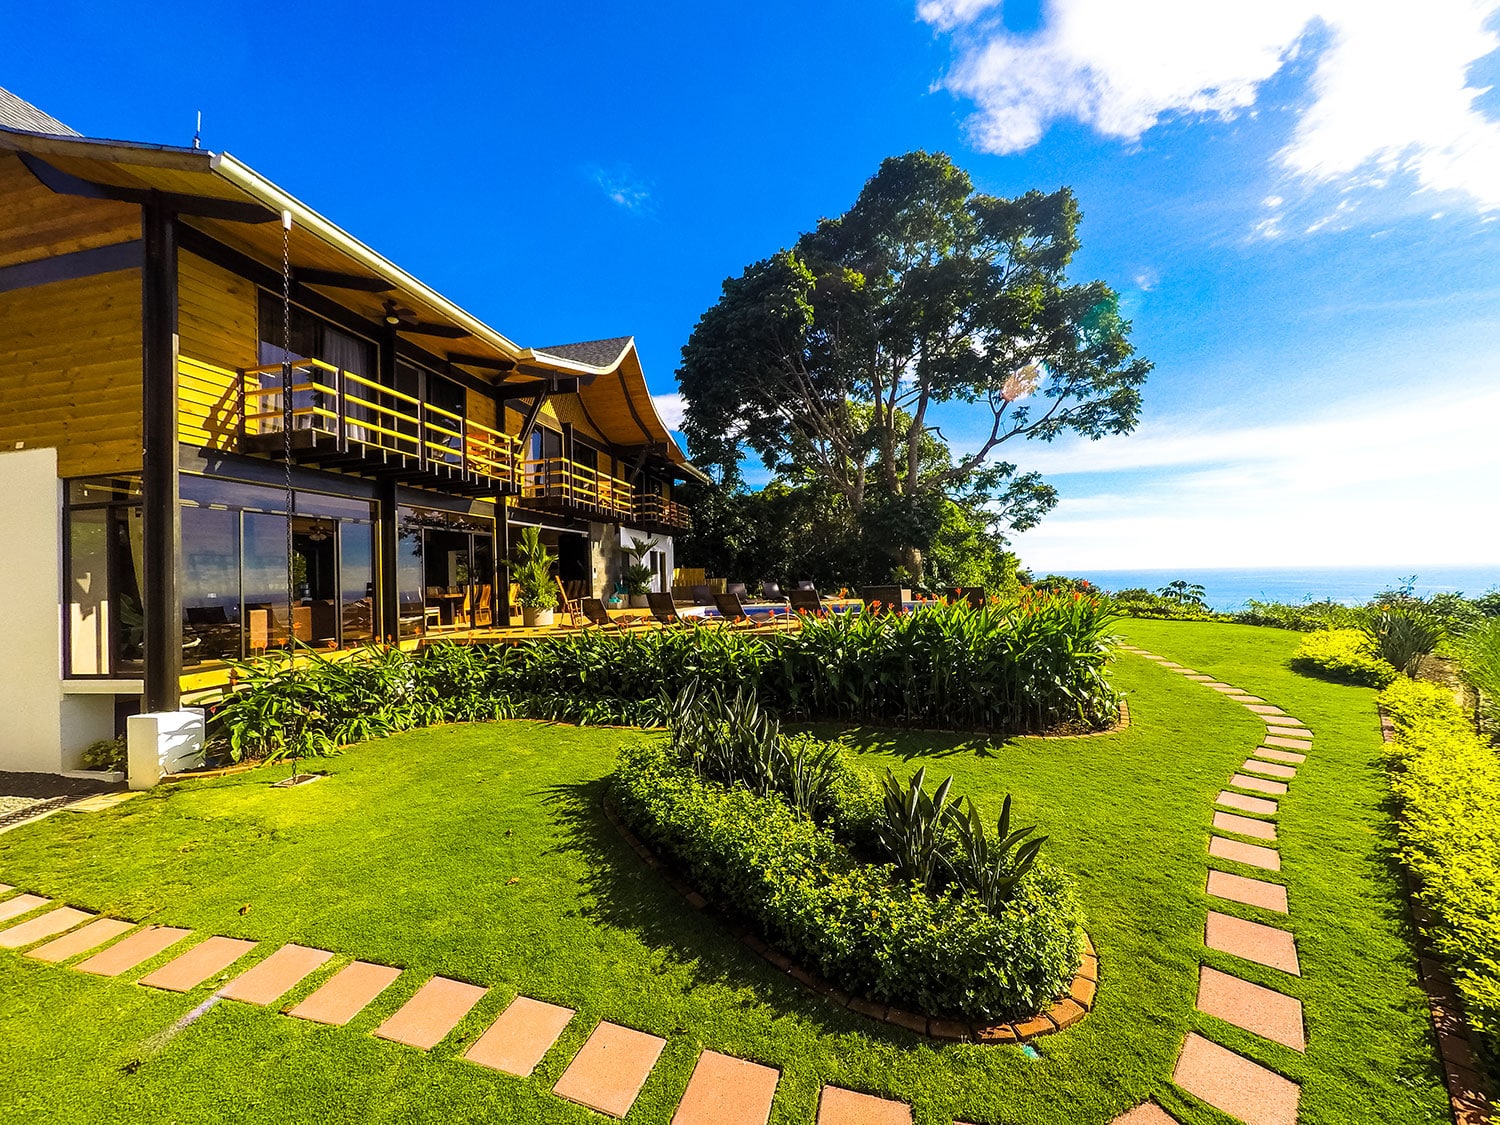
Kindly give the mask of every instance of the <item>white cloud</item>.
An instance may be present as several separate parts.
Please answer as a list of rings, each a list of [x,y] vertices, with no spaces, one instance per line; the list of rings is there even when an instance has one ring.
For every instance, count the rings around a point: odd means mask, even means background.
[[[668,429],[681,432],[686,403],[683,396],[679,391],[654,395],[650,396],[657,412]]]
[[[652,198],[648,187],[624,169],[594,169],[591,174],[595,183],[609,200],[625,210],[636,213],[649,209]]]
[[[1233,117],[1255,108],[1262,86],[1308,48],[1319,50],[1306,101],[1278,161],[1283,170],[1313,182],[1379,187],[1402,173],[1426,190],[1466,192],[1482,210],[1500,209],[1500,124],[1482,114],[1473,103],[1485,91],[1470,84],[1468,69],[1500,46],[1500,38],[1486,27],[1500,0],[1430,0],[1420,6],[1381,0],[1050,0],[1043,28],[1026,36],[1010,33],[986,14],[999,0],[921,0],[919,17],[956,37],[960,55],[943,85],[980,106],[970,128],[978,146],[997,153],[1018,152],[1036,143],[1053,121],[1082,121],[1103,135],[1133,142],[1157,123],[1179,116]]]
[[[1015,538],[1026,563],[1044,570],[1136,568],[1158,566],[1258,566],[1441,563],[1453,565],[1500,565],[1500,500],[1482,482],[1500,479],[1500,444],[1492,440],[1490,420],[1500,415],[1500,389],[1492,378],[1449,389],[1448,404],[1434,409],[1421,400],[1382,398],[1334,404],[1321,416],[1215,428],[1213,421],[1147,423],[1128,438],[1100,442],[1068,441],[1026,452],[1025,466],[1040,470],[1058,484],[1066,499],[1038,528]],[[1129,483],[1107,479],[1090,491],[1081,474],[1132,473]]]

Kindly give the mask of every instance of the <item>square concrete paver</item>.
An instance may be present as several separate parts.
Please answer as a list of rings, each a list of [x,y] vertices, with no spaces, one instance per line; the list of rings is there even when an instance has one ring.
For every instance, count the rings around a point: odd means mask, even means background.
[[[665,1046],[665,1039],[605,1021],[599,1024],[553,1088],[554,1092],[562,1097],[616,1118],[623,1118],[628,1112]]]
[[[1252,758],[1244,762],[1241,769],[1246,772],[1251,772],[1283,780],[1289,780],[1295,778],[1297,772],[1295,768],[1289,765],[1263,761]]]
[[[1301,975],[1293,937],[1291,932],[1211,911],[1207,915],[1204,944],[1211,949],[1226,953],[1295,975]]]
[[[1292,726],[1280,725],[1268,725],[1267,734],[1271,737],[1279,737],[1297,740],[1311,740],[1313,736],[1309,730]]]
[[[1205,685],[1222,694],[1232,695],[1241,694],[1239,689],[1219,681],[1205,683]]]
[[[856,1092],[833,1086],[825,1086],[822,1091],[817,1125],[912,1125],[912,1109],[903,1103]]]
[[[1207,893],[1213,896],[1265,909],[1284,914],[1288,913],[1287,889],[1283,885],[1262,880],[1249,878],[1211,869],[1208,873]]]
[[[1198,1010],[1297,1051],[1306,1051],[1302,1004],[1295,998],[1218,971],[1208,966],[1200,966],[1200,982],[1196,1005]]]
[[[1270,816],[1276,815],[1278,808],[1276,801],[1231,792],[1226,790],[1219,793],[1216,799],[1217,804],[1242,811]]]
[[[1259,758],[1291,764],[1300,764],[1306,762],[1306,754],[1261,746],[1256,749],[1255,754]]]
[[[116,944],[92,956],[75,967],[80,971],[102,976],[117,976],[153,958],[189,935],[191,930],[153,925],[140,929]]]
[[[1214,828],[1267,841],[1276,841],[1276,826],[1273,822],[1220,811],[1214,813],[1213,822]]]
[[[49,903],[50,899],[33,894],[21,894],[0,902],[0,922],[4,922],[30,912]]]
[[[1263,741],[1265,745],[1295,750],[1305,753],[1311,750],[1312,746],[1310,739],[1300,739],[1268,735]]]
[[[0,883],[0,895],[8,894],[11,891],[15,888],[11,885]]]
[[[54,937],[94,917],[91,913],[70,907],[59,907],[39,916],[0,931],[0,948],[17,949]]]
[[[529,1076],[560,1035],[575,1013],[572,1009],[546,1003],[518,995],[499,1017],[463,1056],[468,1061],[520,1077]]]
[[[59,963],[72,957],[92,950],[134,928],[134,923],[108,918],[99,918],[77,930],[29,951],[25,956],[49,963]]]
[[[141,984],[170,991],[187,992],[224,970],[252,950],[257,942],[214,936],[195,946],[143,978]]]
[[[1110,1125],[1179,1125],[1174,1119],[1153,1102],[1146,1102],[1113,1119]]]
[[[345,1025],[400,976],[401,969],[359,961],[355,961],[342,969],[288,1013],[294,1017],[332,1025]]]
[[[1273,795],[1285,795],[1289,789],[1285,783],[1236,773],[1231,777],[1229,784],[1236,787]]]
[[[1280,871],[1280,854],[1274,849],[1212,835],[1209,845],[1209,856],[1232,861],[1272,871]]]
[[[484,987],[440,977],[433,977],[422,986],[412,998],[374,1032],[379,1037],[423,1050],[432,1050],[479,1001],[488,990]]]
[[[1280,707],[1261,703],[1259,704],[1246,704],[1247,710],[1259,715],[1279,716],[1285,714]]]
[[[1173,1082],[1184,1090],[1219,1110],[1250,1125],[1296,1125],[1300,1090],[1297,1084],[1194,1033],[1189,1033],[1173,1074]]]
[[[257,1005],[269,1005],[278,1000],[333,956],[330,952],[287,943],[268,957],[228,983],[219,993],[223,997]]]
[[[777,1069],[707,1050],[699,1058],[684,1096],[672,1120],[672,1125],[764,1125],[768,1122],[779,1075]]]

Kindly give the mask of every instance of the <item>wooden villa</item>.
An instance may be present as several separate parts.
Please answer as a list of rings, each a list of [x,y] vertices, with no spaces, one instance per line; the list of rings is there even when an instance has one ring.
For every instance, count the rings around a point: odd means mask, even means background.
[[[116,735],[129,713],[177,711],[184,690],[210,682],[226,661],[301,642],[336,651],[382,637],[406,642],[504,627],[518,611],[503,567],[516,528],[534,524],[559,556],[559,578],[581,594],[608,598],[617,585],[622,541],[657,535],[657,590],[670,588],[673,534],[690,524],[673,484],[698,476],[654,408],[631,337],[541,348],[521,347],[420,282],[225,152],[87,138],[0,89],[0,580],[7,606],[0,703],[6,715],[0,769],[54,771],[74,769],[86,744]]]

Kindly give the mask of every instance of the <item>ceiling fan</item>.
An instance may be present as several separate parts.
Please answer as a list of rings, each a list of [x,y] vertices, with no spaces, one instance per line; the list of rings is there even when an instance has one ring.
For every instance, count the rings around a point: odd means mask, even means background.
[[[457,339],[469,336],[470,332],[458,326],[421,322],[414,311],[398,304],[392,299],[386,299],[383,304],[384,311],[383,316],[384,322],[398,331],[433,336]]]

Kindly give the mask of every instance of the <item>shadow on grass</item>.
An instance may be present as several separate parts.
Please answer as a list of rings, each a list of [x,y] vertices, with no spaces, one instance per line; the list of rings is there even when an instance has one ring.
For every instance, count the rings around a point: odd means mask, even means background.
[[[587,873],[581,889],[594,903],[580,911],[586,917],[633,934],[649,947],[666,953],[691,978],[686,990],[714,984],[732,990],[752,989],[760,1002],[773,1009],[777,1016],[792,1014],[814,1024],[820,1032],[839,1034],[855,1032],[902,1047],[924,1038],[845,1010],[772,967],[731,933],[732,920],[714,906],[703,912],[691,908],[663,873],[646,865],[605,815],[602,807],[611,782],[608,777],[550,787],[544,799],[554,810],[567,838],[553,847],[549,854],[572,852],[583,859]]]

